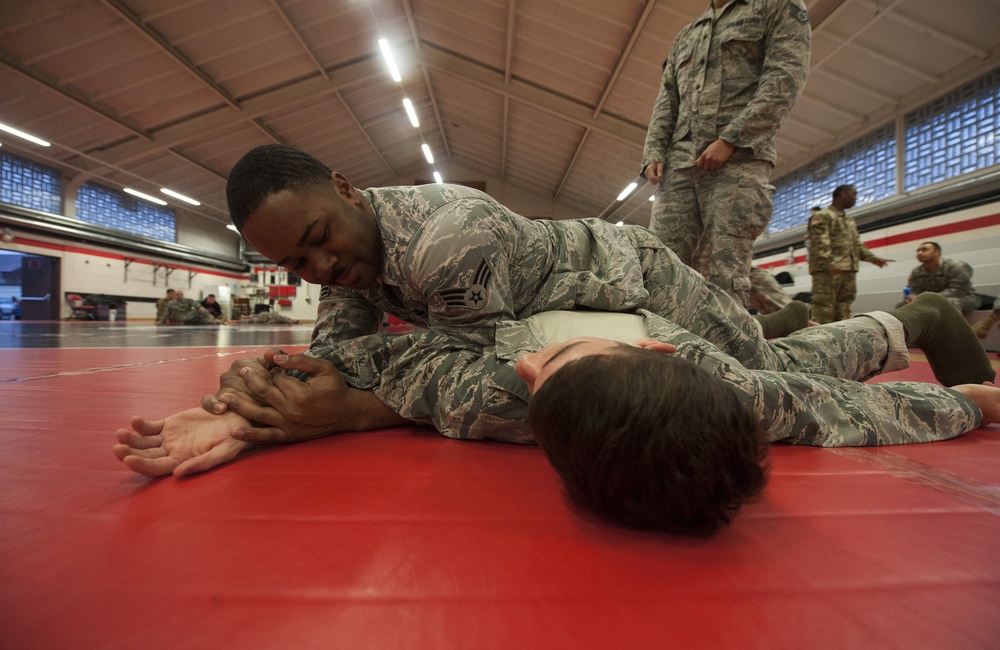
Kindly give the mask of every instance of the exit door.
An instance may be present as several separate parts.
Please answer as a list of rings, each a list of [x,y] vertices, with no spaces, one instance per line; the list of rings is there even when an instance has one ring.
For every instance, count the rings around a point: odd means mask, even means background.
[[[60,259],[40,256],[26,256],[22,259],[21,288],[22,297],[21,302],[22,320],[59,320],[61,303],[60,284]]]

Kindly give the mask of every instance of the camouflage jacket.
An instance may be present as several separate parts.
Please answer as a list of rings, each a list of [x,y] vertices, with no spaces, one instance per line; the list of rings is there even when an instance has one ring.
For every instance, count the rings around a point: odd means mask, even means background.
[[[810,216],[808,228],[808,256],[810,273],[828,272],[831,265],[835,265],[843,271],[857,272],[859,268],[859,260],[871,261],[878,258],[861,241],[855,221],[844,212],[831,206]]]
[[[171,300],[167,303],[162,316],[159,322],[164,323],[170,322],[183,323],[188,323],[195,320],[212,320],[206,313],[204,319],[199,318],[201,306],[199,302],[193,299],[187,298]]]
[[[496,322],[520,319],[540,311],[583,307],[608,311],[630,311],[644,305],[647,297],[640,251],[643,246],[663,247],[646,230],[633,226],[618,227],[597,219],[557,221],[531,220],[516,214],[484,193],[461,186],[434,184],[421,186],[376,188],[363,191],[374,209],[383,244],[381,277],[377,284],[363,291],[326,286],[322,289],[313,343],[314,347],[370,333],[378,330],[384,312],[417,326],[438,328],[442,332],[483,345],[492,345]]]
[[[922,264],[913,269],[908,279],[908,284],[914,295],[926,292],[934,292],[939,293],[948,298],[957,300],[961,304],[964,311],[973,311],[979,308],[980,300],[971,282],[971,267],[963,261],[955,261],[948,259],[940,259],[936,269],[928,269]]]
[[[691,167],[709,144],[720,138],[739,147],[737,155],[774,162],[776,156],[774,136],[792,109],[806,82],[810,61],[811,32],[807,10],[801,0],[733,0],[722,9],[716,21],[711,5],[701,16],[681,30],[675,39],[664,67],[661,87],[654,105],[647,134],[640,173],[652,162],[666,162],[668,168]]]
[[[676,354],[727,382],[758,417],[769,440],[823,446],[852,446],[932,441],[954,437],[976,427],[982,418],[979,409],[966,397],[950,389],[930,384],[906,382],[861,383],[844,377],[870,374],[871,366],[829,364],[837,345],[851,350],[873,338],[867,330],[856,331],[857,342],[843,342],[850,330],[811,328],[794,356],[799,367],[810,372],[750,370],[700,337],[646,310],[639,311],[648,336],[677,346]],[[433,425],[447,437],[527,442],[533,441],[525,421],[528,398],[527,387],[514,370],[514,360],[522,354],[538,350],[550,342],[536,318],[519,321],[506,321],[496,324],[495,345],[483,347],[431,329],[404,335],[377,334],[310,351],[311,355],[332,361],[353,387],[370,390],[395,412],[416,422]],[[861,329],[866,319],[855,319],[853,324]],[[866,355],[849,354],[842,358],[858,358]],[[592,335],[609,336],[605,330]]]

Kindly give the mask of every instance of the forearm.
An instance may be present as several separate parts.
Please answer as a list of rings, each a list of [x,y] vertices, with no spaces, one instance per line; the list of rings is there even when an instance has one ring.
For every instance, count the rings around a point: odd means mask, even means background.
[[[330,345],[337,342],[375,333],[380,328],[382,313],[375,306],[345,289],[338,287],[324,286],[321,291],[316,320],[312,336],[311,348]]]

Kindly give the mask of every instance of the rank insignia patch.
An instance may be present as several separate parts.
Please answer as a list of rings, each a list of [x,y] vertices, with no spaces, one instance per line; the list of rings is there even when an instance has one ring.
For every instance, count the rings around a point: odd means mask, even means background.
[[[485,256],[478,265],[471,285],[466,288],[458,288],[439,291],[438,295],[448,307],[462,307],[470,309],[480,309],[488,303],[489,293],[489,283],[494,273]]]

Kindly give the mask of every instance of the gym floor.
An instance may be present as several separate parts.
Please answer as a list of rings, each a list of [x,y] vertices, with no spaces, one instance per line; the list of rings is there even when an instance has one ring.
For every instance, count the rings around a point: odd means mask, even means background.
[[[821,449],[775,445],[771,453],[771,480],[762,500],[745,507],[731,526],[707,541],[634,531],[605,524],[572,506],[540,450],[534,447],[449,440],[420,426],[335,436],[287,446],[262,447],[217,470],[183,480],[143,478],[128,471],[112,455],[113,433],[135,413],[154,418],[195,406],[233,360],[276,345],[297,352],[309,345],[310,325],[164,328],[141,323],[1,321],[0,334],[0,646],[6,648],[634,648],[996,648],[1000,624],[1000,428],[982,428],[952,441],[885,448]],[[933,380],[926,363],[916,354],[911,368],[891,379]]]

